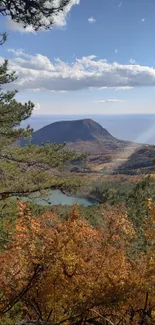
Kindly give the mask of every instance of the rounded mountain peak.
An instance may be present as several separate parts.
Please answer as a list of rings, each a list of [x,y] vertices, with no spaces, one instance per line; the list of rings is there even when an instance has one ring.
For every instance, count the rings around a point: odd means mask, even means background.
[[[63,121],[55,122],[44,127],[35,132],[34,133],[31,142],[32,144],[36,144],[41,145],[39,144],[47,142],[54,143],[58,143],[58,144],[66,142],[73,142],[71,143],[82,141],[93,141],[102,140],[104,136],[105,137],[108,137],[106,136],[113,137],[108,133],[109,132],[96,122],[91,119],[83,119],[79,120]]]
[[[105,129],[99,124],[93,120],[91,119],[82,119],[78,120],[74,120],[62,121],[55,122],[44,127],[34,132],[31,140],[31,144],[41,145],[41,144],[49,142],[50,143],[55,143],[60,144],[65,142],[68,143],[85,142],[108,141],[114,141],[115,138]],[[28,143],[28,141],[26,140],[21,140],[19,144],[24,145]]]

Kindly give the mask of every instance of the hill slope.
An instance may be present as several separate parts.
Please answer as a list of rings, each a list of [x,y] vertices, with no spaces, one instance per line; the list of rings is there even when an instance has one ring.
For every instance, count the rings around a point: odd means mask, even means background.
[[[34,132],[31,142],[33,144],[40,145],[47,142],[60,144],[66,142],[66,148],[73,149],[78,153],[85,153],[89,152],[90,154],[88,161],[88,167],[90,171],[111,173],[135,173],[138,168],[145,172],[153,171],[153,165],[152,161],[155,156],[155,146],[148,146],[126,141],[119,140],[114,137],[105,129],[99,124],[91,119],[81,119],[83,120],[61,121],[50,124]],[[19,144],[25,145],[28,141],[22,140]]]
[[[56,122],[48,125],[40,129],[34,133],[30,143],[40,145],[47,142],[60,144],[65,142],[67,143],[71,143],[92,142],[96,142],[101,143],[108,147],[109,149],[113,147],[114,148],[119,147],[128,142],[119,140],[115,138],[105,129],[101,125],[94,121],[90,119],[82,119],[84,120],[62,121]]]

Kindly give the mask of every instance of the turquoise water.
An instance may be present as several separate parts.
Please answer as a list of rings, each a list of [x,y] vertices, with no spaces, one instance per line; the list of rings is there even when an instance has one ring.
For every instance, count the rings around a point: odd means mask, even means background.
[[[73,196],[69,196],[63,193],[59,190],[55,190],[51,189],[53,190],[49,190],[47,196],[41,198],[38,192],[33,194],[34,195],[29,196],[29,198],[21,198],[25,201],[31,201],[39,205],[47,206],[52,205],[66,205],[71,206],[75,204],[76,204],[87,207],[93,205],[97,203],[96,201],[90,200],[86,198],[78,198]]]

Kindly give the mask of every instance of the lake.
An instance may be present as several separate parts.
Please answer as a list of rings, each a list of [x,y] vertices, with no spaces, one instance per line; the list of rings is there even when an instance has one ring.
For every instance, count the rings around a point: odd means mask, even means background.
[[[45,206],[54,205],[66,205],[71,206],[75,204],[77,204],[86,207],[91,206],[97,204],[97,201],[85,198],[80,198],[73,196],[69,196],[63,193],[59,190],[53,189],[47,191],[48,194],[44,197],[40,197],[39,191],[30,195],[29,198],[25,197],[21,199],[27,202],[33,202],[39,205]]]

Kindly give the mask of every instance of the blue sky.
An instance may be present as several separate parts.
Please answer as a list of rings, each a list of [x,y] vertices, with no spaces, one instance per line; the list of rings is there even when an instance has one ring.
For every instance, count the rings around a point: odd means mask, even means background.
[[[155,1],[150,0],[72,0],[67,12],[57,18],[56,26],[49,31],[34,32],[30,25],[25,32],[21,26],[14,23],[8,18],[0,17],[0,28],[8,33],[8,40],[1,50],[1,62],[5,56],[10,60],[10,69],[16,71],[19,79],[7,89],[19,88],[17,99],[23,102],[30,99],[37,105],[34,114],[42,115],[47,114],[109,114],[154,113],[155,95],[155,45],[154,41],[155,23]]]

